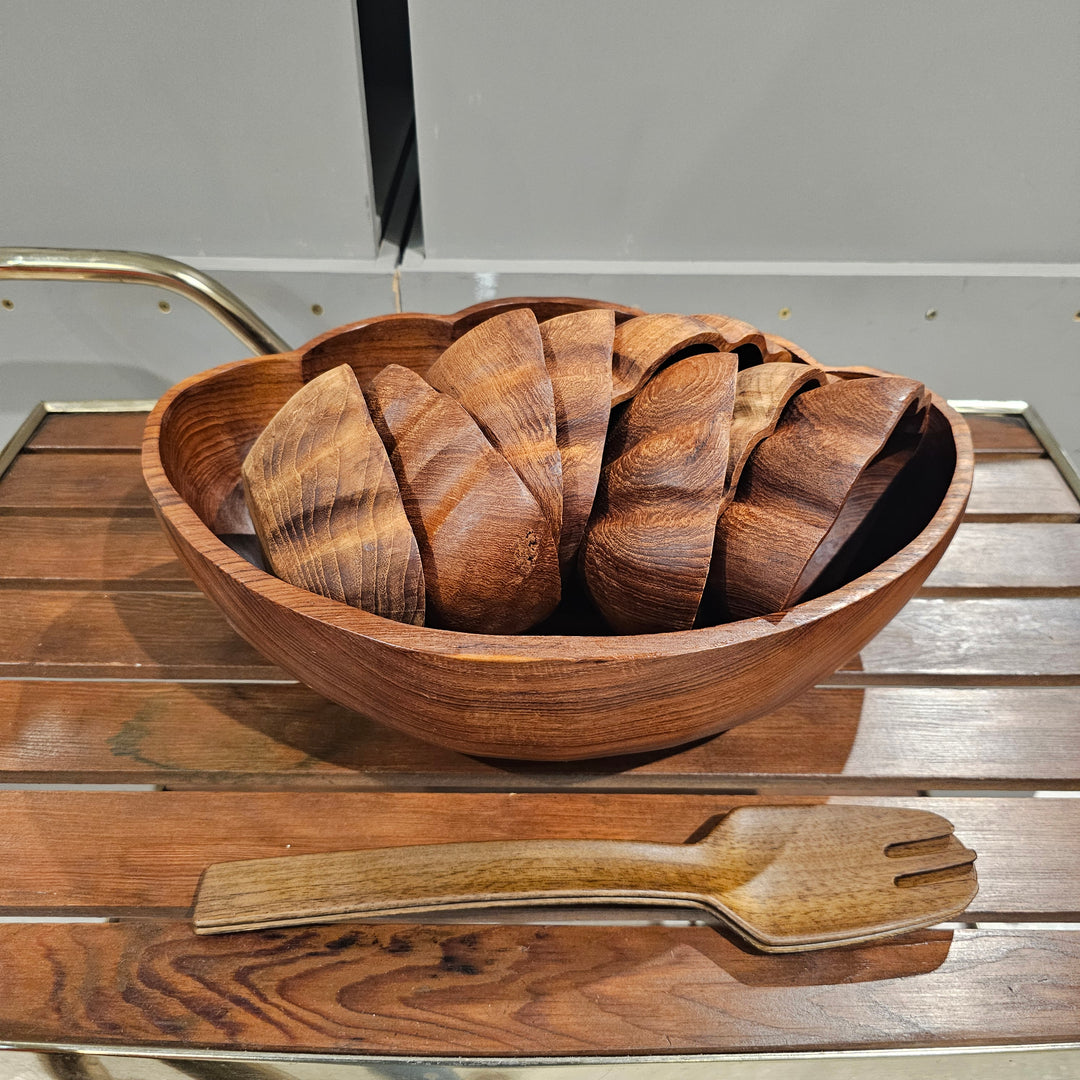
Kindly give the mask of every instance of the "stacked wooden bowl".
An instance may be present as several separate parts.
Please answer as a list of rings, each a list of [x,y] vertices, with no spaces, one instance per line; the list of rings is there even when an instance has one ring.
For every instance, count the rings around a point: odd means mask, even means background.
[[[240,362],[187,380],[164,397],[147,422],[143,468],[165,529],[196,580],[252,645],[327,697],[426,739],[472,753],[525,758],[576,758],[657,749],[713,733],[771,710],[835,668],[877,632],[925,579],[956,529],[970,487],[972,454],[964,422],[918,382],[866,369],[828,369],[793,345],[725,316],[650,314],[582,299],[518,299],[477,306],[453,316],[391,315],[331,331],[297,352]]]

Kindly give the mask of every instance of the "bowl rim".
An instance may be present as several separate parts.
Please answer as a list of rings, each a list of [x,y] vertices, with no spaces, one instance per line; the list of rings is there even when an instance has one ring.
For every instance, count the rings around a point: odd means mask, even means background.
[[[147,418],[141,454],[142,471],[155,509],[170,533],[243,588],[256,593],[262,601],[391,647],[430,655],[496,661],[507,664],[542,662],[598,663],[707,652],[811,624],[864,599],[915,569],[958,526],[970,492],[974,461],[970,432],[962,417],[942,397],[927,389],[930,407],[938,409],[949,425],[957,455],[953,475],[935,513],[916,537],[878,566],[833,591],[777,612],[701,628],[635,635],[481,634],[399,623],[294,586],[250,563],[224,543],[181,496],[166,473],[160,451],[160,432],[164,417],[180,398],[195,387],[237,369],[301,356],[333,335],[379,321],[396,321],[407,316],[451,321],[481,308],[480,304],[451,315],[405,312],[368,318],[321,334],[298,349],[225,363],[183,379],[163,394]],[[844,368],[828,368],[841,374]]]

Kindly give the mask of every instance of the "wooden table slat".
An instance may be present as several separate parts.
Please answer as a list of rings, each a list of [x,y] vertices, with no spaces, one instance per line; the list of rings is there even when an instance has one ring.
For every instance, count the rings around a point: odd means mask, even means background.
[[[991,454],[1012,455],[1019,454],[1039,456],[1046,452],[1022,415],[988,415],[968,413],[963,416],[971,432],[974,449],[978,454]]]
[[[0,677],[164,679],[287,679],[291,678],[239,639],[211,601],[197,593],[112,592],[11,588],[4,590],[5,619],[0,622]],[[915,598],[854,658],[826,681],[848,684],[959,685],[1045,682],[1064,686],[1080,682],[1080,596],[1022,598]]]
[[[0,594],[5,606],[5,618],[0,621],[0,677],[146,678],[161,679],[291,679],[235,634],[217,607],[201,593],[104,592],[9,588]]]
[[[77,413],[48,413],[24,447],[27,452],[52,451],[102,451],[125,452],[140,451],[147,412]],[[1003,432],[1001,436],[988,433],[996,442],[1009,437]]]
[[[971,495],[964,520],[981,521],[1013,521],[1017,520],[1071,522],[1080,521],[1080,503],[1053,462],[1045,458],[1033,459],[1023,458],[987,459],[978,460],[975,468]]]
[[[620,1055],[1074,1042],[1080,999],[1080,934],[1033,930],[926,931],[889,942],[784,957],[755,954],[710,927],[379,926],[351,924],[219,937],[195,937],[185,923],[126,922],[107,925],[0,926],[0,980],[11,992],[0,997],[0,1031],[13,1042],[154,1046],[424,1056]]]
[[[958,690],[890,687],[813,689],[774,713],[697,744],[664,752],[574,763],[504,762],[474,758],[426,743],[336,706],[300,685],[0,682],[0,782],[151,783],[176,788],[459,790],[760,791],[907,794],[933,788],[1080,788],[1080,688],[974,688]]]
[[[140,914],[176,917],[188,912],[201,871],[214,862],[316,852],[470,840],[554,837],[627,839],[679,843],[691,837],[714,816],[755,797],[685,794],[680,795],[564,793],[351,792],[347,793],[0,791],[0,819],[6,824],[0,840],[0,908],[18,914]],[[958,836],[978,853],[979,893],[966,917],[973,919],[1080,919],[1080,800],[1070,799],[994,798],[872,798],[859,801],[923,808],[943,815],[954,824]]]
[[[139,455],[132,453],[109,454],[69,452],[22,453],[0,480],[0,513],[103,515],[148,515],[153,512],[140,470]],[[1080,521],[1080,504],[1050,459],[1030,457],[980,457],[976,462],[972,495],[967,516],[974,520],[1005,520]]]
[[[0,517],[0,583],[7,584],[138,589],[196,591],[196,587],[176,558],[156,520],[147,517],[19,516]],[[1045,592],[1080,589],[1080,526],[1065,524],[990,524],[975,522],[962,524],[939,566],[933,572],[925,587],[933,591]]]
[[[0,513],[36,514],[137,515],[152,516],[153,510],[141,473],[139,455],[131,453],[106,454],[77,452],[67,453],[21,453],[0,480]]]
[[[147,414],[143,412],[118,413],[52,413],[46,416],[26,445],[26,450],[139,450]],[[1043,454],[1043,448],[1021,415],[986,415],[970,413],[964,415],[972,434],[973,445],[978,453],[1018,453]]]
[[[1026,594],[1074,592],[1080,588],[1080,526],[1073,524],[991,524],[972,522],[961,525],[941,561],[926,581],[923,594],[953,591],[982,590],[998,593],[1022,592]]]
[[[85,588],[91,586],[118,588],[195,591],[197,587],[174,554],[159,523],[152,517],[102,516],[98,517],[12,516],[0,516],[0,583],[29,586],[64,585]]]

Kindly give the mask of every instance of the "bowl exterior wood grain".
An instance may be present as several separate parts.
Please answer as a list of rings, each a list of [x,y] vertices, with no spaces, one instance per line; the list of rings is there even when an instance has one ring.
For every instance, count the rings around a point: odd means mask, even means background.
[[[309,355],[313,346],[354,367],[362,384],[391,359],[392,321],[453,340],[457,316],[389,316],[350,329],[384,336],[379,362],[365,358],[327,335],[299,352],[241,361],[190,378],[166,393],[148,419],[143,446],[143,470],[155,508],[172,545],[200,587],[219,605],[236,629],[267,657],[328,698],[418,737],[468,753],[514,758],[564,760],[660,749],[709,735],[769,712],[834,670],[879,631],[917,590],[943,553],[959,523],[970,490],[973,458],[969,433],[962,419],[939,398],[931,398],[931,420],[944,435],[943,450],[926,466],[946,491],[916,536],[876,567],[834,591],[777,615],[673,633],[602,637],[484,635],[408,626],[315,595],[261,571],[228,547],[216,534],[249,531],[240,488],[240,463],[261,430],[316,366]],[[406,365],[420,370],[431,350]]]

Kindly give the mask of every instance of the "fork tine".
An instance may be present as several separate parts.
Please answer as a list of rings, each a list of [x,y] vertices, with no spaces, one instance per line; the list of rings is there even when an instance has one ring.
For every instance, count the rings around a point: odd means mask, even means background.
[[[891,856],[897,860],[895,864],[896,879],[907,878],[932,872],[970,865],[976,860],[976,852],[968,848],[952,834],[945,838],[935,838],[933,843],[917,850],[908,849],[909,853],[899,856]]]

